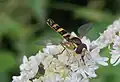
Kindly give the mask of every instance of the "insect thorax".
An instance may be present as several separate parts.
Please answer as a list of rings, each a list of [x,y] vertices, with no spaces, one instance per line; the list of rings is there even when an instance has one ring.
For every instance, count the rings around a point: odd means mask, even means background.
[[[72,37],[71,39],[70,37],[68,41],[76,44],[77,45],[81,45],[82,43],[82,41],[77,37]]]
[[[81,53],[84,48],[87,49],[87,48],[86,44],[82,43],[83,42],[79,39],[81,38],[75,37],[73,37],[69,39],[68,42],[71,42],[72,45],[71,46],[75,51],[77,54],[81,54]]]
[[[64,43],[63,43],[65,47],[69,49],[73,50],[78,46],[75,46],[75,44],[71,42],[66,42]]]

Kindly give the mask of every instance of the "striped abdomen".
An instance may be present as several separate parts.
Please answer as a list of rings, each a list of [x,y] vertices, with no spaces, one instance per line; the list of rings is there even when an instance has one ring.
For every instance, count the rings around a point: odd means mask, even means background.
[[[65,30],[62,28],[51,19],[49,19],[48,18],[47,23],[51,28],[57,32],[62,36],[64,37],[62,38],[65,38],[68,42],[71,36],[70,33],[69,33]]]
[[[87,50],[87,46],[81,42],[80,38],[78,37],[72,37],[70,33],[69,33],[65,30],[62,28],[51,19],[49,19],[48,18],[47,23],[51,28],[57,32],[62,36],[64,37],[62,38],[65,38],[68,42],[72,43],[74,47],[73,48],[77,54],[80,54],[81,53],[83,48],[86,48]]]

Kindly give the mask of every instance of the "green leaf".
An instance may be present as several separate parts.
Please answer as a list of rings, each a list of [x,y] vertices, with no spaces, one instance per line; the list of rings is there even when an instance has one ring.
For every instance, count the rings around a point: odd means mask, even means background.
[[[13,53],[6,51],[0,51],[0,72],[3,72],[9,70],[9,69],[14,67],[16,64],[15,58],[13,57]]]
[[[25,26],[21,24],[16,21],[13,20],[8,16],[4,13],[2,14],[0,14],[0,36],[2,34],[6,34],[4,33],[9,34],[12,38],[16,37],[14,38],[19,37],[24,35],[26,31],[23,27]],[[28,28],[27,31],[29,30]],[[23,33],[20,33],[21,32]]]
[[[38,19],[39,17],[41,21],[45,20],[46,14],[46,7],[48,3],[49,0],[28,0],[29,7],[30,6],[33,10],[33,11],[36,15],[37,17],[38,15]]]
[[[109,13],[100,11],[98,10],[92,9],[81,7],[78,8],[74,10],[74,14],[75,18],[83,18],[88,19],[94,21],[100,22],[103,21],[101,22],[106,21],[110,21],[110,22],[114,20],[116,17]]]
[[[0,72],[0,82],[9,82],[8,75],[8,74],[4,72]]]

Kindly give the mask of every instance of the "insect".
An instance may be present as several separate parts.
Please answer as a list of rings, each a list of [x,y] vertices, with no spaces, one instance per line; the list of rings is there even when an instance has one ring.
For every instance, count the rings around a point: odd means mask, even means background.
[[[87,49],[87,48],[86,44],[82,43],[81,39],[79,38],[81,37],[75,37],[71,35],[71,34],[61,27],[51,19],[49,19],[48,18],[47,23],[50,27],[61,35],[67,42],[61,43],[64,45],[65,45],[71,49],[73,49],[77,54],[81,54],[81,53],[83,49]],[[88,26],[88,24],[86,24],[86,25],[82,27],[82,31],[83,30],[85,30],[83,27]],[[80,32],[78,29],[78,34]],[[87,30],[89,30],[88,28]],[[83,32],[82,34],[84,34]]]

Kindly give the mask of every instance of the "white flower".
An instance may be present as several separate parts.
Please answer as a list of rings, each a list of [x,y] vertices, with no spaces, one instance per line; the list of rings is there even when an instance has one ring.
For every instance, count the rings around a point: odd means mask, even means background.
[[[111,53],[112,54],[111,58],[110,63],[114,65],[112,66],[115,66],[119,64],[120,62],[120,50],[111,50],[110,54]]]
[[[45,59],[44,58],[43,54],[40,52],[35,56],[31,56],[29,59],[29,61],[25,55],[23,58],[23,64],[20,65],[20,69],[21,73],[20,71],[20,76],[13,76],[13,82],[28,82],[30,78],[31,79],[32,78],[37,74],[38,70],[38,65],[40,64],[41,60]]]
[[[104,65],[102,66],[107,66],[108,65],[107,61],[110,59],[106,57],[102,57],[98,54],[100,53],[100,49],[98,48],[94,48],[96,49],[93,49],[90,53],[93,59],[99,64]]]
[[[84,78],[81,74],[82,73],[75,71],[77,72],[72,72],[69,76],[65,78],[64,82],[89,82],[89,79],[88,78]]]
[[[113,46],[113,50],[112,48],[110,54],[112,54],[111,58],[110,63],[114,65],[112,66],[115,66],[119,64],[120,62],[120,36],[117,36],[116,34],[116,36],[113,43],[114,43]]]
[[[21,76],[13,76],[13,81],[11,82],[30,82],[28,78],[25,76],[27,75],[21,74]]]
[[[60,76],[61,75],[55,74],[51,74],[44,76],[43,81],[44,82],[62,82],[62,80]]]
[[[107,46],[112,43],[116,35],[116,33],[120,31],[120,25],[119,27],[120,23],[120,19],[118,20],[116,20],[113,24],[108,26],[107,30],[106,30],[102,33],[101,33],[99,38],[93,42],[97,43],[98,47],[102,49],[103,48]]]
[[[42,82],[42,81],[38,79],[34,79],[33,82]]]
[[[43,52],[48,54],[48,55],[52,54],[50,55],[55,55],[61,53],[61,50],[65,49],[60,45],[47,45],[46,48],[43,48]]]
[[[64,47],[63,49],[62,45],[48,45],[47,47],[43,49],[43,53],[39,51],[35,56],[31,56],[28,60],[25,55],[23,59],[23,64],[20,65],[20,76],[17,76],[13,78],[13,82],[22,81],[26,78],[25,81],[33,80],[31,81],[36,82],[55,82],[68,82],[66,81],[75,82],[84,82],[88,81],[89,78],[93,78],[97,76],[95,72],[96,69],[98,69],[98,67],[95,60],[96,58],[100,58],[100,56],[96,56],[96,54],[99,55],[97,51],[96,52],[84,50],[81,54],[76,54],[74,50],[67,49],[67,48],[63,51]],[[42,64],[45,71],[44,76],[43,74],[41,79],[39,75],[39,78],[35,78],[37,73],[39,72],[40,75],[40,72],[38,71],[40,63],[41,64]],[[90,42],[89,40],[83,41],[86,42],[87,46],[90,47]],[[24,74],[24,78],[23,76]],[[58,54],[59,53],[61,54]],[[104,60],[103,61],[104,63]]]
[[[41,77],[37,78],[39,79],[34,79],[33,82],[42,82]]]
[[[76,54],[74,50],[67,49],[67,48],[63,51],[64,47],[63,49],[62,45],[48,45],[47,47],[43,49],[43,53],[39,51],[35,56],[31,56],[28,60],[25,55],[23,59],[23,63],[24,64],[20,65],[20,73],[21,75],[15,78],[14,76],[13,81],[15,81],[15,79],[21,77],[23,74],[25,79],[26,77],[29,82],[30,78],[33,82],[43,81],[44,82],[58,82],[56,81],[63,82],[69,80],[71,81],[69,82],[74,82],[74,81],[78,82],[82,82],[86,81],[87,78],[87,82],[89,78],[93,78],[97,76],[95,73],[95,70],[98,69],[98,65],[97,67],[95,60],[94,62],[95,57],[92,57],[91,54],[95,55],[94,54],[86,50],[82,53],[80,54]],[[36,75],[38,71],[40,63],[41,64],[42,64],[45,71],[45,72],[42,79],[33,79]],[[88,39],[86,42],[86,44],[90,44],[90,42]],[[84,56],[84,57],[81,56],[85,55]],[[87,42],[88,40],[89,42]],[[59,53],[61,54],[58,54]],[[57,54],[59,55],[56,55]],[[21,79],[20,80],[21,82]]]
[[[39,65],[36,60],[34,56],[33,58],[33,56],[29,58],[29,62],[26,57],[25,55],[23,59],[23,64],[21,65],[20,66],[21,73],[27,75],[28,78],[33,78],[36,74],[38,70],[38,65]]]
[[[40,50],[36,55],[35,58],[38,64],[39,64],[44,60],[46,55],[44,54],[46,53],[42,53]]]
[[[115,43],[113,45],[113,49],[119,50],[120,48],[120,36],[116,35],[113,43]]]
[[[13,81],[11,82],[23,82],[23,78],[20,77],[22,76],[15,77],[17,76],[13,76]]]
[[[95,62],[104,66],[107,66],[108,65],[107,60],[108,62],[108,58],[106,57],[101,57],[99,53],[100,53],[100,51],[101,47],[99,46],[98,45],[95,41],[91,42],[90,41],[90,40],[85,37],[83,37],[82,40],[87,46],[88,49],[90,53],[90,56],[88,55],[86,55],[90,57],[91,55],[92,58]]]
[[[110,51],[110,54],[112,54],[110,62],[114,66],[120,63],[120,36],[116,34],[116,33],[120,31],[120,19],[116,21],[111,25],[109,25],[107,31],[106,29],[102,35],[102,32],[100,36],[98,39],[91,42],[88,38],[84,37],[80,40],[87,46],[87,49],[83,49],[81,53],[82,54],[78,54],[73,50],[66,47],[64,49],[63,45],[59,44],[60,45],[53,45],[51,44],[46,46],[46,48],[43,48],[43,52],[39,51],[35,56],[32,56],[27,59],[27,58],[25,55],[23,58],[23,64],[20,65],[20,76],[13,76],[13,80],[12,82],[52,82],[89,82],[89,79],[97,77],[97,74],[94,72],[99,68],[99,64],[105,66],[107,66],[108,65],[107,60],[108,62],[108,58],[106,57],[101,57],[100,54],[100,50],[112,44]],[[41,74],[40,65],[43,64],[44,74]],[[77,37],[77,35],[73,32],[70,34],[74,37]]]
[[[120,19],[117,20],[113,22],[115,23],[113,23],[111,29],[112,27],[115,32],[119,32],[120,30]]]
[[[101,36],[95,41],[97,42],[99,47],[102,48],[106,47],[107,46],[111,43],[113,42],[115,35],[115,31],[111,28],[107,27],[109,28],[105,31],[103,32],[105,33],[99,35]]]
[[[73,73],[71,75],[65,78],[65,82],[81,82],[82,77],[81,74]]]
[[[48,68],[48,67],[51,63],[53,59],[53,56],[51,55],[47,57],[46,57],[44,61],[42,61],[43,66],[44,64],[44,69]]]

